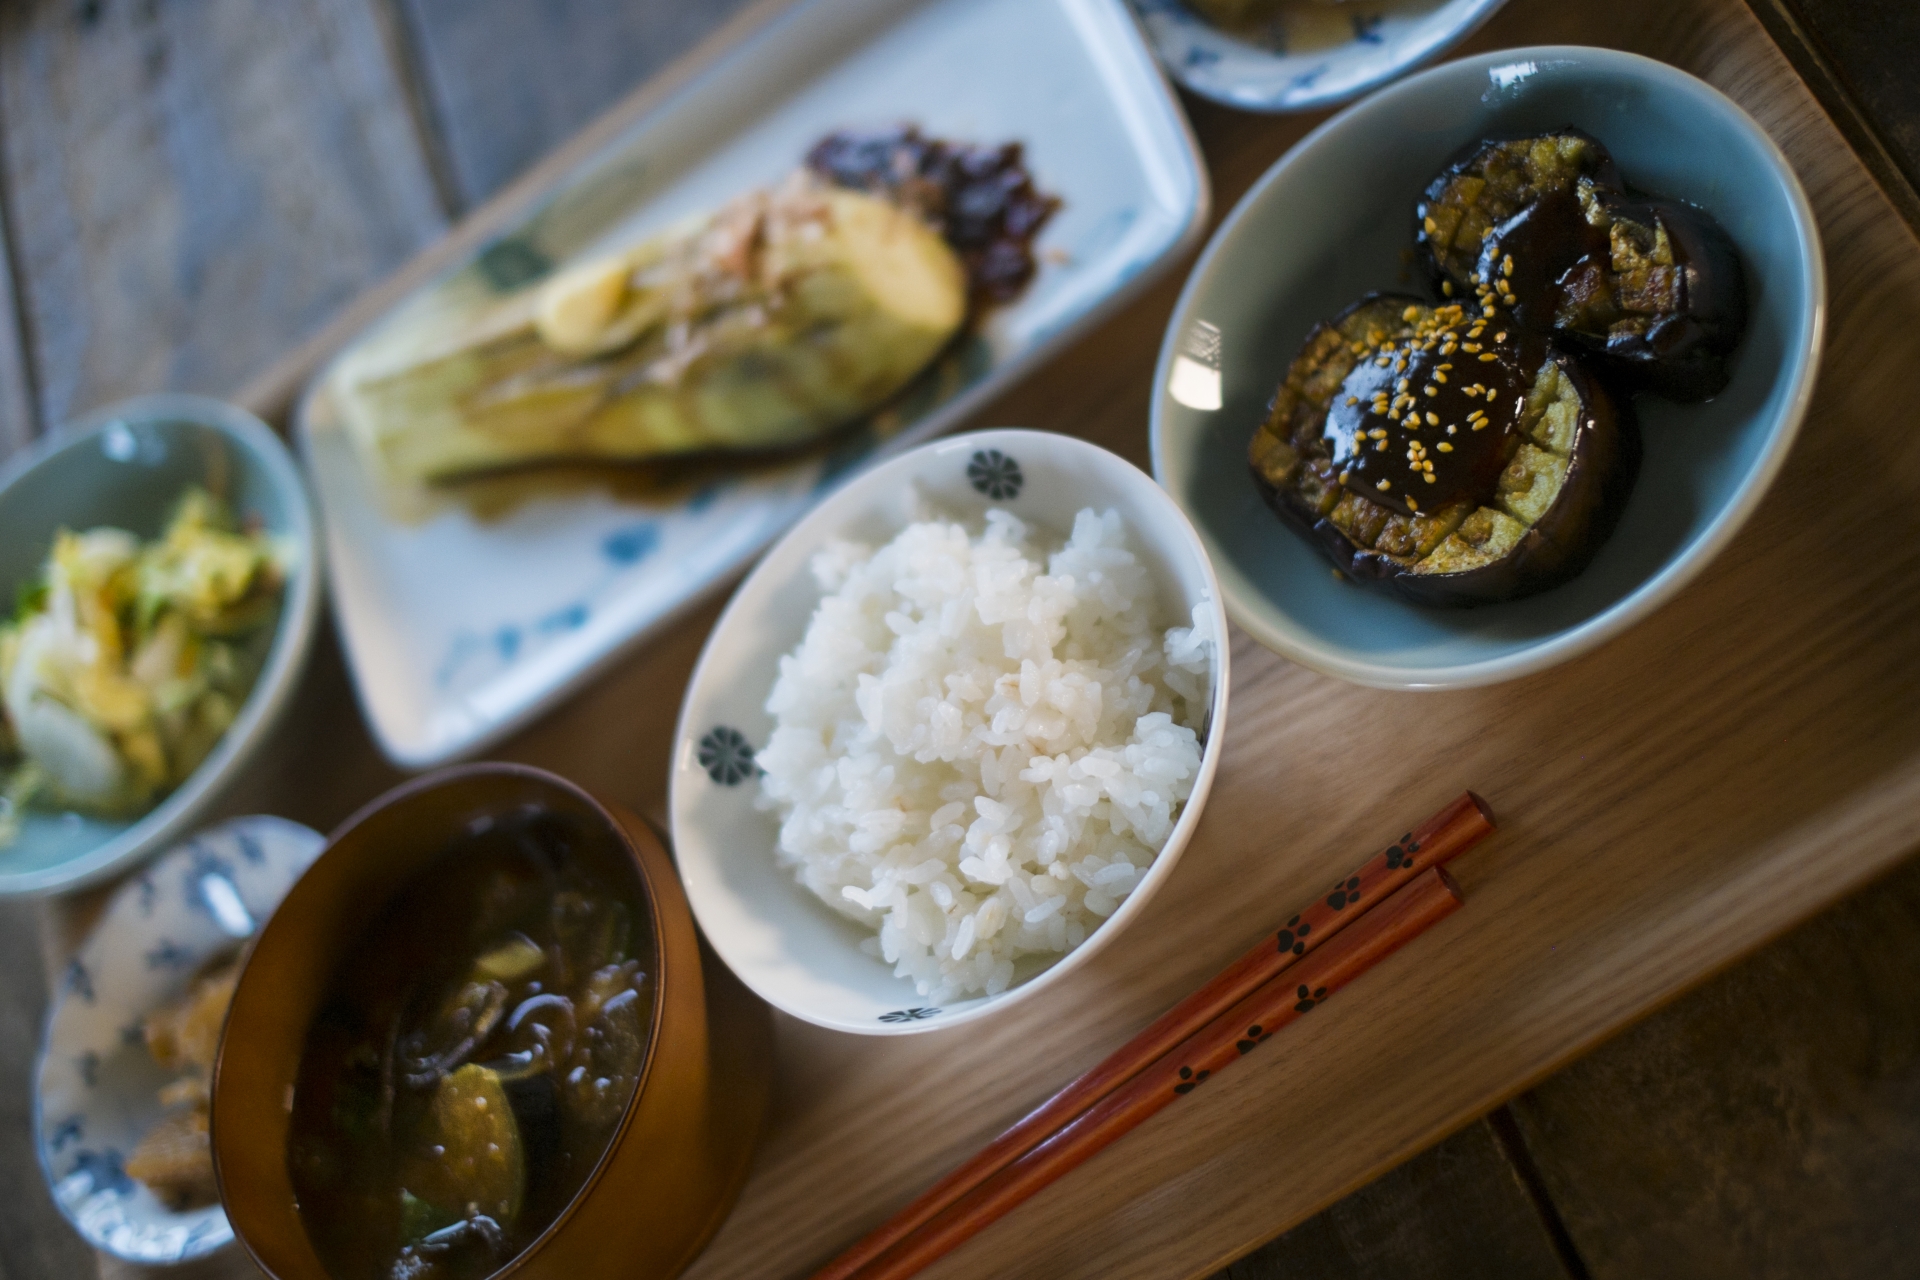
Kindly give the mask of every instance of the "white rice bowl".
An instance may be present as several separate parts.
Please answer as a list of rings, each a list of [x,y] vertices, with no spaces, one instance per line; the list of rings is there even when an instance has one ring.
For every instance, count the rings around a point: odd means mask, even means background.
[[[797,649],[783,657],[767,709],[775,727],[756,760],[761,770],[759,805],[781,817],[776,859],[824,903],[874,932],[861,945],[936,1003],[999,993],[1072,951],[1134,890],[1164,846],[1199,774],[1216,642],[1207,603],[1194,608],[1190,626],[1165,627],[1152,577],[1133,552],[1119,514],[1081,509],[1064,544],[1001,509],[988,510],[983,530],[944,520],[916,521],[880,549],[835,540],[813,556],[812,569],[824,594]]]

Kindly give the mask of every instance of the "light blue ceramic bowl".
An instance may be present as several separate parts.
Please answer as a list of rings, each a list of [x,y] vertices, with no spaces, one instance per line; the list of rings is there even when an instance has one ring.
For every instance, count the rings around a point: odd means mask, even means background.
[[[1669,66],[1630,54],[1580,47],[1541,47],[1470,58],[1413,77],[1343,112],[1309,135],[1262,178],[1226,219],[1201,257],[1178,303],[1158,361],[1151,425],[1155,474],[1194,521],[1215,563],[1230,616],[1268,648],[1319,671],[1377,687],[1423,689],[1485,685],[1534,672],[1599,645],[1669,600],[1736,536],[1778,473],[1808,407],[1825,326],[1825,281],[1818,232],[1804,193],[1783,156],[1754,121],[1715,89]],[[1646,450],[1641,473],[1618,527],[1584,574],[1552,591],[1511,603],[1461,610],[1423,608],[1334,578],[1328,562],[1265,509],[1248,474],[1245,446],[1308,329],[1373,289],[1414,288],[1410,211],[1420,190],[1459,148],[1484,136],[1568,125],[1582,127],[1608,145],[1628,180],[1645,189],[1690,200],[1712,211],[1740,247],[1748,274],[1752,316],[1726,391],[1705,404],[1678,405],[1650,396],[1637,401]]]
[[[0,471],[0,600],[7,601],[42,569],[56,530],[112,525],[148,538],[158,535],[185,488],[196,483],[225,498],[242,517],[257,517],[268,532],[284,541],[293,559],[273,642],[260,675],[237,720],[200,768],[154,810],[132,822],[28,811],[19,840],[0,852],[0,896],[66,890],[104,878],[174,842],[203,819],[227,783],[264,738],[287,704],[313,635],[320,604],[319,550],[307,491],[290,455],[272,431],[251,414],[217,401],[185,395],[156,395],[111,405],[57,432]]]
[[[1505,0],[1345,0],[1338,4],[1299,2],[1283,7],[1259,40],[1244,39],[1211,25],[1180,0],[1130,0],[1163,65],[1178,82],[1193,92],[1226,105],[1250,111],[1284,112],[1320,109],[1351,98],[1422,65],[1464,39],[1499,8]]]

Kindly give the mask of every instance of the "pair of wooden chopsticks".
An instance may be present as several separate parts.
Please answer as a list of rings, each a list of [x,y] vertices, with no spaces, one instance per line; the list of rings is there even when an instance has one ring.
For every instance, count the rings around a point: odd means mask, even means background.
[[[1461,896],[1442,866],[1493,831],[1492,815],[1485,802],[1469,791],[1359,868],[1102,1062],[1078,1078],[876,1229],[813,1274],[812,1280],[905,1280],[1169,1104],[1184,1096],[1459,906]]]

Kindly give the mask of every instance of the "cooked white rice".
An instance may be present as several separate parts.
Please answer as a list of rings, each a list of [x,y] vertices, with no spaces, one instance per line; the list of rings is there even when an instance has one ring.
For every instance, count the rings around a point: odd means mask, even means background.
[[[958,523],[913,523],[882,549],[835,542],[816,555],[812,568],[825,594],[798,649],[784,657],[767,708],[777,726],[757,760],[763,770],[761,804],[782,817],[777,857],[822,901],[877,931],[864,944],[933,1002],[998,992],[1077,946],[1133,890],[1164,845],[1198,774],[1214,641],[1205,608],[1194,608],[1191,627],[1156,628],[1156,592],[1115,511],[1078,513],[1070,539],[1053,551],[1012,514],[992,509],[978,538]]]

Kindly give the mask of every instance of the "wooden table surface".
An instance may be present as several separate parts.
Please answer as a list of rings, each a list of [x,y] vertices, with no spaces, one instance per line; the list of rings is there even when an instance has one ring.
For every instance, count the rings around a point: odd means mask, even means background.
[[[1459,867],[1469,906],[1273,1046],[1181,1103],[933,1269],[934,1276],[1179,1276],[1209,1272],[1405,1159],[1894,863],[1920,842],[1920,721],[1908,714],[1920,601],[1920,445],[1904,384],[1920,366],[1920,248],[1747,9],[1735,0],[1515,1],[1459,52],[1554,41],[1625,46],[1694,71],[1747,107],[1782,146],[1809,189],[1827,245],[1832,305],[1828,353],[1812,416],[1776,490],[1735,546],[1681,598],[1597,654],[1492,690],[1413,695],[1356,689],[1292,665],[1234,635],[1234,691],[1223,770],[1199,834],[1172,881],[1117,944],[1071,978],[1046,1006],[961,1032],[873,1042],[780,1020],[776,1111],[742,1202],[691,1276],[797,1275],[927,1182],[1069,1075],[1090,1064],[1348,865],[1468,784],[1489,795],[1503,832]],[[173,385],[236,395],[273,414],[315,359],[386,294],[347,303],[366,282],[437,242],[404,278],[483,236],[568,158],[547,162],[441,241],[449,220],[526,158],[509,149],[528,108],[496,85],[528,71],[480,56],[482,11],[508,15],[512,3],[289,1],[267,29],[234,0],[186,5],[18,4],[0,15],[0,100],[16,307],[0,309],[1,432],[57,420],[118,395]],[[496,753],[555,769],[643,811],[662,812],[672,717],[717,599]],[[1183,270],[974,419],[1070,431],[1144,463],[1151,361]],[[330,640],[304,680],[293,720],[228,801],[231,811],[275,811],[325,828],[397,777],[371,747]],[[1319,118],[1259,118],[1195,108],[1220,212]],[[437,70],[423,92],[369,72],[398,51]],[[168,94],[183,60],[222,80],[221,95]],[[614,113],[631,116],[700,64],[698,53]],[[586,78],[599,52],[583,47],[548,71]],[[288,110],[289,87],[325,91],[317,106]],[[52,906],[70,940],[85,902]],[[778,6],[741,9],[735,35]],[[309,167],[274,162],[288,150],[319,157]],[[154,86],[131,104],[107,87]]]

